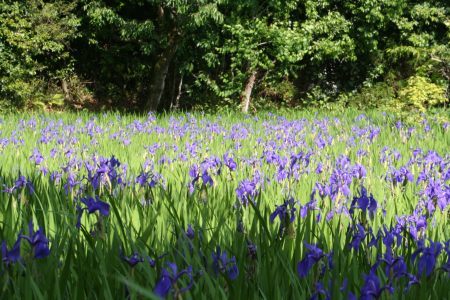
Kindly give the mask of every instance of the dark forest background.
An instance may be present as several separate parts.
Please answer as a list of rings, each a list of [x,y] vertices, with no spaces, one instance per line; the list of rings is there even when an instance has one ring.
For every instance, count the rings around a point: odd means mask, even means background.
[[[217,111],[228,109],[252,112],[265,108],[297,107],[342,110],[348,108],[382,108],[393,104],[408,85],[421,83],[417,90],[441,91],[446,100],[437,104],[446,106],[449,98],[450,67],[449,22],[450,9],[448,0],[425,1],[403,0],[309,0],[295,1],[263,0],[116,0],[40,1],[36,0],[18,1],[0,0],[0,108],[2,113],[39,108],[50,110],[71,109],[145,111],[192,110]]]

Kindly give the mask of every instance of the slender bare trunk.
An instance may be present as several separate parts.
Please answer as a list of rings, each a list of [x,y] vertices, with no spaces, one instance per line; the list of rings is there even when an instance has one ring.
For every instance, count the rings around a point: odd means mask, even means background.
[[[173,81],[172,88],[171,99],[170,110],[172,110],[174,105],[173,102],[174,104],[175,92],[176,76],[176,68],[174,65],[173,72]]]
[[[147,110],[156,111],[160,102],[162,93],[164,89],[166,76],[167,76],[169,66],[176,51],[180,37],[176,27],[175,26],[169,34],[169,38],[166,49],[159,55],[158,60],[154,68],[151,80],[150,81],[149,92],[146,107]]]
[[[243,101],[242,113],[247,113],[248,111],[250,100],[250,98],[254,84],[256,79],[257,73],[258,72],[256,68],[251,74],[247,82],[246,86],[244,90],[244,95],[240,96]]]
[[[178,89],[178,93],[176,98],[176,102],[174,108],[174,113],[177,109],[178,111],[180,97],[181,95],[182,86],[183,80],[183,75],[184,75],[182,72],[181,76]]]
[[[61,86],[65,96],[65,101],[68,101],[69,99],[69,90],[68,90],[66,81],[63,78],[59,81],[61,81]]]

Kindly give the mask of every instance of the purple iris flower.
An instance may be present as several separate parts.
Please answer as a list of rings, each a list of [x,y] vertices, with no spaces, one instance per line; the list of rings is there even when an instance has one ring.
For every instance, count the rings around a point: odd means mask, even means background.
[[[72,155],[75,154],[76,154],[76,150],[69,148],[67,152],[65,152],[66,157],[71,158]]]
[[[333,252],[331,251],[328,255],[324,254],[322,250],[318,248],[318,244],[313,244],[309,245],[305,240],[304,243],[306,246],[310,251],[311,252],[307,252],[304,259],[298,263],[297,267],[300,278],[304,278],[308,275],[309,271],[315,263],[319,261],[321,258],[325,257],[329,258],[328,259],[329,270],[333,269],[333,259],[332,261]],[[322,270],[323,274],[326,270]],[[327,268],[326,267],[325,265],[323,269]]]
[[[342,170],[336,169],[334,169],[329,180],[330,185],[337,187],[339,191],[340,191],[346,196],[350,195],[350,190],[348,186],[352,181],[352,180],[351,176]]]
[[[151,259],[148,255],[147,258],[151,267],[154,268],[156,267],[156,260]]]
[[[14,262],[18,260],[20,260],[20,248],[21,238],[20,233],[18,237],[18,238],[14,245],[12,249],[8,251],[7,247],[6,240],[3,241],[1,246],[2,250],[2,263],[6,269],[12,267]]]
[[[421,239],[417,241],[418,248],[411,256],[411,261],[414,265],[416,257],[418,254],[422,253],[422,255],[419,259],[418,266],[420,275],[422,272],[425,265],[426,267],[426,276],[428,277],[431,273],[434,268],[436,261],[444,247],[439,241],[435,243],[429,239],[428,240],[430,243],[430,247],[425,247],[425,241]]]
[[[90,169],[88,169],[86,163],[85,166],[88,170],[88,178],[84,177],[84,179],[87,179],[91,184],[92,188],[94,191],[97,190],[100,185],[99,178],[99,174],[92,175],[92,173]]]
[[[98,210],[102,216],[108,216],[110,215],[109,211],[110,205],[107,203],[100,200],[98,196],[95,196],[96,200],[90,196],[82,197],[80,195],[80,201],[86,205],[88,207],[84,208],[79,207],[77,204],[76,208],[79,213],[78,216],[78,224],[77,222],[76,227],[78,230],[81,226],[81,218],[84,210],[88,210],[89,214],[95,213]]]
[[[285,179],[288,178],[290,178],[290,174],[284,169],[280,166],[280,167],[277,172],[276,177],[277,181],[280,182]]]
[[[431,219],[431,217],[436,209],[436,208],[432,200],[430,199],[424,199],[423,197],[417,201],[419,201],[419,206],[421,206],[425,207],[429,214]],[[439,197],[438,199],[438,204],[439,202]],[[433,227],[434,229],[434,226]]]
[[[379,228],[376,239],[373,233],[372,228],[373,227],[369,227],[369,233],[372,237],[372,239],[371,240],[367,246],[369,248],[373,246],[378,249],[378,243],[381,237],[383,237],[383,234],[381,230]],[[349,228],[351,228],[350,226],[349,224]]]
[[[242,219],[239,219],[238,221],[238,225],[237,230],[238,232],[243,233],[244,231],[244,229]]]
[[[325,165],[321,162],[318,162],[315,171],[318,175],[321,175],[322,173],[322,171]]]
[[[57,150],[56,145],[55,147],[51,149],[50,154],[52,158],[55,158],[57,152],[59,152],[59,150]]]
[[[206,185],[209,183],[209,184],[211,188],[214,184],[214,183],[211,177],[208,173],[207,170],[204,170],[203,174],[201,175],[203,183]]]
[[[352,213],[353,215],[354,209],[361,209],[364,213],[367,209],[369,212],[369,216],[371,216],[370,213],[371,211],[375,216],[375,211],[377,208],[377,202],[374,198],[372,194],[369,196],[367,195],[367,191],[365,187],[361,185],[361,189],[359,191],[359,197],[355,196],[354,197],[351,203],[351,206],[349,211],[351,215]]]
[[[378,260],[379,262],[383,261],[386,265],[386,277],[390,277],[391,272],[391,270],[394,278],[398,278],[402,277],[406,275],[407,267],[402,256],[400,256],[396,258],[393,257],[392,252],[390,248],[387,248],[387,252],[384,254],[384,258],[379,257],[378,255]]]
[[[11,188],[9,188],[5,185],[4,184],[5,190],[2,190],[3,194],[5,192],[9,194],[12,194],[16,188],[16,186],[14,186]]]
[[[441,181],[438,179],[434,180],[430,178],[429,182],[428,180],[428,185],[424,192],[424,193],[430,201],[431,200],[436,200],[437,204],[437,205],[441,210],[445,210],[445,209],[448,204],[448,194],[450,191],[445,185],[446,190],[444,190]]]
[[[34,161],[36,165],[40,165],[45,159],[42,155],[38,150],[37,147],[33,150],[33,152],[32,156],[30,156],[29,160],[33,162]]]
[[[96,172],[98,173],[96,174],[108,173],[110,169],[110,166],[108,164],[109,161],[107,160],[105,161],[101,161],[100,164],[99,164]]]
[[[418,233],[422,231],[423,233],[426,232],[427,226],[427,222],[426,217],[422,215],[421,211],[417,208],[413,211],[413,216],[410,216],[409,219],[410,225],[408,226],[409,230],[409,233],[414,240],[418,240]]]
[[[333,209],[331,209],[329,213],[326,214],[326,221],[329,222],[330,222],[331,219],[332,221],[333,216],[334,212],[333,214]]]
[[[256,186],[254,182],[247,180],[243,180],[245,181],[239,182],[239,186],[235,191],[236,194],[240,200],[245,200],[247,195],[250,195],[253,199],[253,196],[257,194]]]
[[[186,236],[190,239],[193,240],[195,235],[195,232],[190,224],[188,224],[188,228],[186,232]]]
[[[120,258],[123,260],[124,260],[129,263],[130,267],[133,268],[140,262],[144,262],[145,260],[141,255],[136,252],[135,251],[131,259],[123,256],[123,252],[121,248],[119,247],[120,254]],[[151,265],[151,262],[150,263]]]
[[[66,196],[68,195],[69,191],[71,192],[74,187],[78,184],[79,186],[81,183],[81,181],[76,181],[75,176],[74,177],[71,173],[68,177],[68,180],[64,185]]]
[[[189,251],[192,251],[193,249],[193,247],[191,241],[193,241],[195,236],[195,232],[191,225],[189,224],[188,223],[188,228],[186,232],[185,231],[185,235],[189,238],[188,243],[189,241]],[[202,235],[199,231],[199,237],[202,238]],[[182,236],[183,242],[184,240],[184,236]],[[174,231],[173,233],[175,234]],[[178,254],[177,252],[176,255]]]
[[[362,179],[367,173],[367,171],[364,166],[357,163],[355,163],[355,166],[353,168],[353,177],[360,179]]]
[[[369,233],[365,233],[364,227],[362,225],[358,224],[356,224],[357,229],[358,227],[358,232],[350,235],[353,237],[353,238],[351,242],[347,247],[347,248],[350,252],[353,247],[355,251],[358,252],[361,242],[364,241],[364,240]]]
[[[449,272],[450,270],[450,240],[446,241],[448,242],[443,242],[444,246],[445,244],[444,250],[446,251],[448,259],[446,264],[439,268],[437,269],[442,269],[446,272]],[[450,278],[450,272],[449,275],[448,274],[447,279]]]
[[[413,154],[414,158],[421,154],[422,154],[422,149],[418,147],[414,150],[413,149]]]
[[[449,178],[450,180],[450,169],[446,169],[448,170],[443,174],[443,178],[442,178],[445,183]]]
[[[195,184],[199,179],[201,177],[205,186],[208,182],[210,185],[210,187],[212,187],[214,183],[211,177],[208,173],[206,169],[204,171],[202,175],[200,177],[199,172],[199,168],[196,166],[192,166],[189,172],[189,176],[194,179],[187,185],[189,185],[190,193],[191,194],[193,193],[195,188]]]
[[[191,240],[193,240],[195,235],[195,231],[194,230],[190,224],[188,224],[188,228],[186,232],[185,233],[187,237]],[[202,237],[202,235],[199,231],[199,235],[201,239]]]
[[[50,251],[48,245],[49,241],[44,234],[43,231],[42,227],[38,224],[39,230],[37,231],[33,234],[33,218],[29,223],[29,236],[23,235],[20,232],[19,237],[25,239],[29,242],[31,247],[34,252],[34,258],[43,258],[47,257],[50,253]]]
[[[35,188],[33,184],[27,180],[28,179],[24,176],[19,176],[19,178],[16,182],[15,180],[15,187],[16,189],[21,188],[23,188],[28,185],[30,194],[33,194]]]
[[[195,180],[196,178],[198,179],[199,177],[198,172],[199,174],[199,170],[198,166],[194,165],[190,168],[189,175],[189,176]]]
[[[225,273],[225,271],[228,271],[228,277],[232,280],[236,279],[238,277],[239,273],[239,272],[238,268],[236,264],[236,259],[234,255],[232,259],[228,260],[227,259],[227,252],[225,251],[224,250],[221,254],[221,248],[217,247],[217,251],[212,253],[213,259],[213,269],[217,277],[219,270],[221,273]]]
[[[401,168],[400,166],[399,172],[403,175],[404,179],[404,183],[402,184],[406,184],[406,180],[410,182],[414,182],[414,176],[410,170],[403,166]]]
[[[178,279],[184,274],[187,274],[191,280],[190,284],[185,288],[178,290],[173,289],[172,292],[175,293],[179,293],[189,289],[193,286],[193,278],[191,273],[192,271],[192,266],[190,266],[185,270],[183,270],[178,273],[177,267],[175,263],[166,263],[172,270],[172,277],[166,267],[162,270],[162,274],[158,282],[155,287],[154,292],[157,295],[163,298],[170,292],[173,285],[177,283]]]
[[[394,292],[394,290],[392,286],[388,285],[381,287],[380,286],[380,281],[377,275],[376,276],[376,271],[379,266],[380,262],[378,262],[373,266],[372,266],[370,270],[368,275],[364,274],[363,275],[363,279],[364,277],[365,284],[361,289],[361,294],[360,300],[371,300],[374,298],[378,299],[381,295],[384,290],[390,291],[392,295]]]
[[[317,284],[316,282],[316,288],[317,292],[309,299],[312,300],[316,300],[318,297],[319,293],[321,293],[326,296],[325,300],[331,300],[331,294],[327,291],[326,291],[324,286],[322,282],[318,282]],[[329,280],[329,289],[331,289],[331,286],[332,282],[333,281]]]
[[[402,156],[401,155],[398,150],[395,149],[391,151],[390,155],[394,154],[392,155],[394,155],[394,159],[398,161],[399,160],[400,160]]]
[[[230,170],[231,171],[236,171],[237,169],[237,165],[235,161],[231,158],[227,156],[228,152],[223,156],[224,163]]]
[[[405,287],[404,295],[405,294],[407,294],[411,285],[420,285],[420,280],[418,276],[416,275],[410,274],[408,273],[406,274],[409,280]]]
[[[314,197],[317,191],[319,192],[319,196],[320,196],[322,200],[328,195],[327,187],[323,184],[319,182],[316,182],[315,186],[311,194],[311,201],[315,200],[314,199]]]
[[[253,261],[258,260],[257,249],[257,245],[253,245],[250,240],[249,241],[246,235],[245,237],[246,239],[248,252],[247,257],[251,257]]]
[[[407,266],[404,260],[400,260],[396,265],[395,263],[392,269],[392,273],[394,274],[394,278],[400,278],[405,276],[407,271]],[[387,271],[387,266],[386,268],[386,273]]]
[[[403,166],[398,170],[397,170],[391,166],[390,170],[385,178],[386,183],[387,181],[392,182],[395,187],[397,184],[401,184],[404,186],[406,185],[408,181],[413,182],[414,181],[414,177],[410,170]]]
[[[331,300],[331,293],[325,290],[323,283],[319,282],[317,283],[316,284],[316,288],[317,292],[310,298],[310,300],[314,300],[318,298],[319,293],[321,293],[326,296],[325,300]],[[356,300],[356,296],[353,293],[349,292],[347,300]],[[345,291],[347,286],[347,279],[345,279],[343,283],[343,287],[340,288],[340,291]],[[333,289],[332,288],[332,281],[330,278],[329,283],[329,290]]]
[[[305,206],[301,206],[300,210],[300,214],[301,218],[307,217],[308,209],[311,211],[317,210],[319,211],[316,217],[316,221],[318,224],[321,220],[321,215],[322,209],[318,208],[317,205],[317,200],[315,199],[305,204]]]
[[[149,172],[147,173],[141,172],[140,175],[137,176],[136,181],[138,183],[142,186],[146,185],[147,183],[150,188],[154,188],[156,186],[157,182],[157,181],[153,180],[155,179],[155,176]]]
[[[264,151],[263,153],[263,157],[265,158],[267,163],[269,164],[273,164],[279,161],[280,157],[278,155],[271,151]]]
[[[300,153],[292,155],[290,159],[291,159],[290,167],[291,171],[292,169],[297,162],[298,161],[300,161],[303,157],[304,153],[302,152],[300,152]]]
[[[295,213],[296,209],[294,208],[289,209],[288,206],[290,203],[292,206],[293,199],[292,197],[292,202],[288,200],[283,204],[279,206],[277,206],[275,212],[273,212],[270,216],[270,222],[273,224],[274,221],[277,216],[280,218],[281,223],[279,227],[279,232],[281,238],[282,235],[284,230],[288,224],[293,222],[295,219]],[[289,211],[290,213],[290,219],[289,216]]]
[[[116,180],[119,184],[122,182],[122,178],[118,174],[115,168],[121,165],[113,156],[110,160],[105,159],[102,157],[100,157],[100,162],[96,171],[94,167],[85,162],[85,166],[88,171],[88,178],[86,178],[91,184],[94,191],[100,186],[100,180],[102,174],[107,174],[111,180]],[[94,175],[91,173],[94,172]],[[95,166],[95,158],[94,161]]]
[[[326,145],[326,141],[320,136],[316,139],[316,144],[319,149],[323,149]]]
[[[376,128],[372,129],[369,135],[369,139],[372,143],[373,141],[373,139],[378,137],[378,136],[380,132],[380,131],[379,127],[374,127]]]
[[[394,243],[394,237],[398,238],[397,239],[397,247],[400,247],[402,239],[399,228],[392,228],[390,233],[386,225],[383,225],[384,234],[380,229],[379,232],[380,236],[383,236],[383,244],[389,249],[391,248],[393,243]]]
[[[428,176],[426,172],[420,172],[418,176],[417,183],[416,181],[416,186],[422,181],[427,182],[428,178]]]

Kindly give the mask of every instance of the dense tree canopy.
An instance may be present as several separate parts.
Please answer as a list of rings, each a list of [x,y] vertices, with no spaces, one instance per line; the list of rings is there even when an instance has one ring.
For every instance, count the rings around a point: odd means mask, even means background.
[[[387,105],[402,94],[400,90],[412,82],[422,82],[407,79],[417,76],[440,87],[448,101],[450,77],[449,22],[450,8],[446,1],[382,0],[194,0],[26,0],[18,1],[2,0],[0,4],[0,105],[3,112],[34,107],[52,108],[64,105],[78,108],[92,102],[102,107],[126,107],[136,110],[156,110],[201,108],[215,110],[227,107],[247,112],[266,105],[337,107],[345,108],[350,105],[378,106]]]

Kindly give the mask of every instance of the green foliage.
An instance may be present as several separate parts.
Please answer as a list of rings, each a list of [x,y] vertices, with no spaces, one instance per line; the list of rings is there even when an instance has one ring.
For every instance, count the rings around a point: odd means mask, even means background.
[[[400,45],[391,49],[386,49],[389,54],[395,61],[400,57],[410,57],[416,68],[417,75],[431,79],[432,82],[448,88],[450,84],[450,20],[443,14],[444,10],[435,8],[429,8],[429,4],[425,3],[420,9],[413,10],[416,17],[420,15],[424,16],[427,24],[430,22],[437,22],[441,23],[447,27],[447,33],[440,36],[435,36],[434,39],[440,38],[440,43],[437,43],[429,38],[430,34],[424,33],[428,38],[418,38],[416,34],[409,40],[409,44],[405,45]]]
[[[191,93],[191,89],[187,91],[188,95],[186,101],[181,103],[180,106],[187,108],[187,109],[196,110],[208,113],[214,113],[221,112],[225,110],[234,110],[237,108],[233,107],[232,103],[226,101],[222,98],[218,96],[214,93],[209,91],[205,91],[204,93],[195,94]]]
[[[49,104],[61,104],[59,100],[55,102],[55,91],[48,91],[44,87],[49,85],[49,82],[67,78],[73,73],[73,60],[70,56],[70,40],[81,35],[76,31],[81,21],[72,12],[76,6],[76,2],[68,3],[62,0],[49,3],[37,0],[10,2],[8,1],[0,3],[0,54],[0,80],[1,84],[0,95],[3,101],[1,106],[3,112],[18,109],[32,105],[36,105],[44,107]]]
[[[329,109],[330,97],[324,92],[320,86],[315,86],[311,91],[307,93],[307,98],[303,100],[303,104],[306,109],[310,110],[319,109],[317,110]]]
[[[226,39],[221,47],[215,47],[214,51],[211,55],[205,56],[209,65],[213,66],[220,62],[220,55],[229,56],[231,61],[230,69],[220,75],[221,86],[214,85],[210,87],[221,97],[229,98],[233,95],[237,95],[241,94],[248,78],[250,74],[256,71],[260,73],[264,73],[264,89],[269,85],[273,85],[273,89],[277,90],[282,83],[281,78],[292,73],[295,77],[295,63],[301,60],[306,53],[307,37],[300,33],[297,22],[292,23],[273,20],[269,21],[267,17],[261,17],[251,20],[242,20],[240,19],[232,20],[233,24],[224,24],[222,31],[226,36],[231,37]],[[200,79],[206,81],[210,80],[208,76],[203,75]]]
[[[288,80],[283,80],[283,81],[275,83],[271,85],[266,85],[266,88],[261,90],[261,94],[266,98],[277,100],[284,104],[288,104],[298,95],[298,91],[294,84]],[[261,84],[264,85],[264,82]]]
[[[398,115],[408,121],[415,122],[423,120],[420,115],[432,107],[439,104],[443,104],[446,100],[444,96],[445,90],[435,84],[427,82],[425,78],[418,76],[413,76],[407,80],[407,86],[399,91],[398,96],[387,106],[388,110],[395,112]]]
[[[404,0],[387,1],[383,0],[320,0],[290,1],[268,0],[216,0],[170,1],[152,0],[144,1],[124,0],[118,1],[96,0],[31,0],[5,1],[0,4],[0,93],[2,112],[23,108],[59,106],[51,101],[55,94],[66,94],[61,91],[62,80],[71,85],[68,98],[75,100],[93,98],[104,105],[136,106],[141,107],[149,93],[151,82],[162,61],[170,61],[169,71],[161,69],[165,79],[159,83],[163,97],[160,109],[168,109],[172,100],[177,95],[180,73],[184,76],[183,83],[190,87],[190,93],[184,93],[180,103],[185,109],[199,107],[219,108],[224,106],[238,108],[251,74],[257,73],[251,101],[272,101],[277,105],[291,106],[308,101],[314,106],[329,110],[339,102],[339,110],[348,105],[362,108],[381,107],[389,102],[391,92],[382,82],[394,88],[407,78],[416,75],[428,78],[432,82],[447,89],[447,98],[450,90],[450,20],[444,16],[450,13],[446,0],[423,2]],[[168,59],[164,54],[173,36],[177,37],[175,54]],[[82,82],[89,82],[88,91]],[[308,92],[313,98],[306,99]],[[310,90],[318,85],[316,92]]]
[[[348,105],[356,108],[363,109],[385,108],[393,99],[395,97],[394,88],[384,82],[379,82],[370,87],[363,87],[358,93],[349,95]]]

